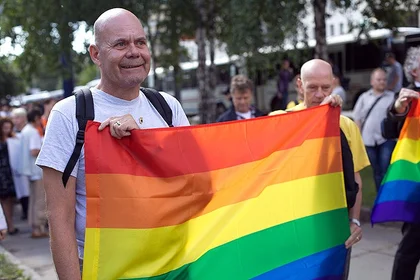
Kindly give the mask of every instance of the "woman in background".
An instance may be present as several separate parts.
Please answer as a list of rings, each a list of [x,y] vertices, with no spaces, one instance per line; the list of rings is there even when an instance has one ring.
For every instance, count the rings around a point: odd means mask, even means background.
[[[16,234],[20,231],[14,227],[13,218],[13,212],[16,194],[15,189],[12,173],[12,169],[10,165],[9,154],[7,140],[9,137],[13,137],[13,124],[11,120],[12,119],[4,118],[0,120],[0,202],[3,209],[9,234],[12,235]]]

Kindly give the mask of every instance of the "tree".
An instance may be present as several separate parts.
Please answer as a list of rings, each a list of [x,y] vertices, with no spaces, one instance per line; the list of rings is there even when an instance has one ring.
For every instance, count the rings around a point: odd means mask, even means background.
[[[194,36],[195,26],[195,16],[194,3],[189,0],[169,0],[164,6],[162,21],[160,27],[162,36],[159,39],[159,43],[160,47],[158,52],[160,57],[159,60],[161,66],[168,67],[173,66],[174,89],[175,97],[181,101],[181,94],[182,70],[180,66],[181,59],[188,60],[188,54],[185,48],[180,45],[180,41],[184,37],[190,38]]]
[[[20,93],[23,91],[23,82],[18,78],[18,74],[14,66],[12,61],[10,61],[3,57],[0,57],[0,100]]]
[[[355,11],[360,10],[360,7],[364,7],[361,11],[363,19],[363,22],[352,23],[352,28],[355,28],[359,30],[359,34],[367,34],[371,29],[387,28],[395,31],[398,27],[405,25],[409,16],[418,11],[420,0],[329,0],[329,2],[334,4],[335,7],[343,10],[348,9]],[[316,46],[315,49],[315,57],[321,58],[325,60],[328,60],[325,25],[327,0],[312,0],[312,4],[314,9],[315,29]]]
[[[284,50],[285,44],[295,44],[298,38],[298,34],[297,30],[303,26],[300,20],[305,12],[305,8],[306,0],[289,1],[267,0],[224,0],[222,1],[217,1],[219,9],[216,19],[216,28],[219,40],[226,44],[226,49],[230,55],[238,55],[242,57],[246,64],[247,74],[249,78],[253,80],[256,85],[263,82],[276,71],[276,61],[280,60],[285,54],[280,51]],[[258,97],[256,101],[258,107]]]
[[[325,21],[326,19],[326,10],[327,0],[313,0],[314,15],[315,25],[315,37],[316,41],[315,52],[315,57],[328,61],[327,43],[326,38],[326,25]]]
[[[197,73],[198,87],[200,94],[201,98],[200,107],[200,119],[203,124],[209,123],[213,120],[211,115],[214,110],[211,105],[211,94],[208,88],[208,73],[206,65],[206,44],[207,36],[206,32],[208,20],[208,11],[205,0],[195,0],[195,5],[197,12],[199,16],[198,21],[196,32],[196,41],[198,48],[198,63]]]

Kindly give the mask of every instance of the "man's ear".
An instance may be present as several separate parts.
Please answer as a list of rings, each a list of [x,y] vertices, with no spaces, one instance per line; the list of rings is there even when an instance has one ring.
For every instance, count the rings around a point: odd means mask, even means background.
[[[100,66],[101,64],[99,58],[99,49],[95,44],[91,44],[89,47],[89,53],[92,60],[96,65]]]
[[[303,91],[303,83],[301,79],[302,78],[298,78],[296,82],[298,88],[302,93]]]

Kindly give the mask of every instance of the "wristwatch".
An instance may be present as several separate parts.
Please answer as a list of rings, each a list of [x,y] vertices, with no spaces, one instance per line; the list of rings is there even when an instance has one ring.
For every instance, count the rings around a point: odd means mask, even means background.
[[[353,219],[349,219],[349,222],[356,224],[358,227],[361,227],[360,221],[358,219],[352,218]]]

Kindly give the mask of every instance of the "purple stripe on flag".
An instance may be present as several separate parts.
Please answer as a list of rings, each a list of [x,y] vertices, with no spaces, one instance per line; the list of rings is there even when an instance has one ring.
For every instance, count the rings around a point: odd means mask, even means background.
[[[385,222],[389,222],[398,221],[407,222],[420,223],[420,203],[416,203],[403,201],[389,201],[385,202],[375,205],[375,206],[372,212],[371,220],[372,224]]]
[[[343,278],[343,276],[341,275],[339,276],[330,276],[319,278],[314,279],[316,280],[342,280]]]

